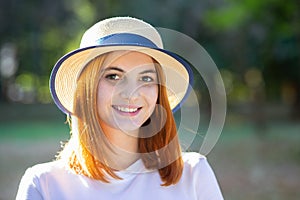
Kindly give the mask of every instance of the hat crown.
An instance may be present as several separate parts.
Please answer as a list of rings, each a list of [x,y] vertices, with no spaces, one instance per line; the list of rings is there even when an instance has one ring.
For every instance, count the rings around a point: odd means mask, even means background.
[[[82,48],[95,45],[97,40],[113,34],[124,33],[130,33],[139,35],[146,38],[151,41],[159,48],[163,48],[162,40],[159,33],[154,27],[147,23],[141,20],[135,18],[129,17],[116,17],[112,18],[109,18],[99,22],[94,25],[87,30],[82,37],[80,45],[80,48]]]

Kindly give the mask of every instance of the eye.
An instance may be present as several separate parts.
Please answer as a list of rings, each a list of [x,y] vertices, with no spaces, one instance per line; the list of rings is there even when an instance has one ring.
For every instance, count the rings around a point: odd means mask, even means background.
[[[106,79],[113,80],[119,80],[122,78],[117,74],[109,74],[105,76]]]
[[[140,78],[141,81],[149,83],[154,81],[154,79],[152,77],[148,76],[144,76]]]

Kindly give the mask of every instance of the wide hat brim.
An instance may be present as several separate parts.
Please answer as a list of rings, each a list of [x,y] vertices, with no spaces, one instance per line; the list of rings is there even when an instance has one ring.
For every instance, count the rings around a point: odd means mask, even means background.
[[[61,111],[67,114],[73,114],[73,102],[78,78],[82,71],[90,61],[96,57],[106,53],[117,51],[137,51],[148,55],[156,60],[161,66],[165,75],[166,81],[166,85],[170,106],[173,112],[179,109],[187,97],[193,83],[193,74],[189,64],[182,58],[178,55],[172,52],[150,45],[152,44],[123,42],[123,43],[117,42],[119,43],[108,43],[81,48],[80,48],[69,53],[62,57],[55,65],[50,76],[50,89],[52,97],[55,103]]]

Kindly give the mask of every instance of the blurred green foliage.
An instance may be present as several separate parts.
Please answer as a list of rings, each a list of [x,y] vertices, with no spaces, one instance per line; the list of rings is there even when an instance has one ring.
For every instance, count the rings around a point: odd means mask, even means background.
[[[292,110],[299,110],[300,104],[300,7],[298,0],[289,0],[285,1],[275,0],[242,0],[211,1],[183,0],[148,0],[144,1],[132,0],[127,1],[105,0],[77,0],[71,1],[29,0],[25,1],[17,0],[7,1],[1,0],[0,5],[0,48],[9,43],[16,47],[17,55],[15,59],[18,67],[17,73],[8,78],[1,77],[1,83],[0,101],[13,101],[31,103],[50,103],[51,99],[48,89],[48,78],[54,64],[61,56],[70,51],[78,48],[81,36],[85,29],[101,19],[113,16],[126,15],[141,18],[159,27],[164,27],[177,30],[190,36],[200,43],[209,52],[219,68],[223,77],[228,96],[228,105],[262,104],[267,101],[283,104]]]
[[[229,109],[225,126],[220,142],[212,153],[216,152],[215,161],[219,165],[214,165],[227,199],[296,199],[299,195],[299,136],[299,123],[286,122],[292,117],[300,118],[300,7],[299,0],[214,0],[129,0],[125,1],[109,0],[0,0],[0,118],[2,165],[1,200],[6,191],[17,188],[17,184],[27,165],[47,159],[57,148],[50,139],[64,140],[68,137],[69,129],[64,123],[65,117],[54,105],[48,105],[52,102],[49,90],[49,77],[52,67],[62,55],[77,48],[84,30],[99,20],[114,16],[131,16],[141,18],[157,27],[162,27],[177,30],[195,39],[207,50],[219,68],[226,88]],[[201,77],[196,74],[195,81],[203,88],[199,93],[201,105],[209,105],[205,83],[201,82]],[[201,130],[205,132],[205,120],[210,118],[201,114]],[[17,65],[17,70],[9,70],[13,65]],[[214,160],[214,154],[210,154],[210,161]],[[26,138],[30,143],[19,142]],[[255,137],[263,132],[265,137]],[[16,191],[10,191],[11,195],[12,199]],[[267,116],[269,121],[265,129]],[[274,119],[280,115],[280,120]],[[46,149],[47,151],[39,156]]]

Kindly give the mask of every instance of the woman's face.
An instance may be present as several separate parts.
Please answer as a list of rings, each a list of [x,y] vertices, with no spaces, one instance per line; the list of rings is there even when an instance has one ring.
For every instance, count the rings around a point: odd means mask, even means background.
[[[98,113],[100,117],[100,123],[103,128],[106,126],[127,132],[130,131],[134,131],[140,128],[145,121],[150,117],[155,107],[158,96],[158,79],[156,70],[152,58],[142,53],[131,51],[133,52],[111,53],[107,58],[104,65],[102,78],[100,79],[98,87],[97,102]]]

